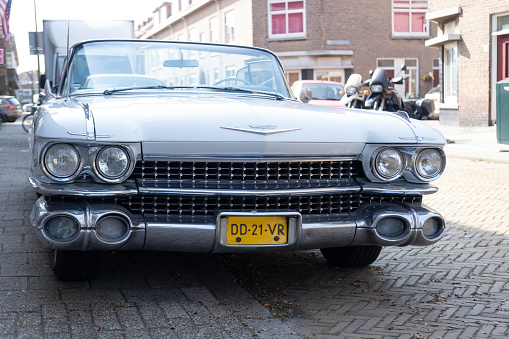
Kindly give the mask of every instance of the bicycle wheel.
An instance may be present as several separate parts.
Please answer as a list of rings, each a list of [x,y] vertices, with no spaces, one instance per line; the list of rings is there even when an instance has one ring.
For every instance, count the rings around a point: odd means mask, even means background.
[[[22,124],[23,129],[27,132],[28,132],[31,125],[32,125],[33,119],[33,114],[30,114],[23,117]]]

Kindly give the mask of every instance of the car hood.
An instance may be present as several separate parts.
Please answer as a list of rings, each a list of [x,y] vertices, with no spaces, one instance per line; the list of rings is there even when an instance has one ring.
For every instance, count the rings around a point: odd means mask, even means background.
[[[391,113],[315,106],[288,100],[277,100],[263,96],[186,93],[169,95],[138,95],[116,94],[109,96],[94,96],[80,97],[70,100],[56,100],[41,112],[45,120],[44,129],[37,132],[40,137],[92,140],[108,143],[126,142],[142,142],[144,155],[180,154],[191,155],[207,154],[274,155],[296,154],[309,156],[316,155],[359,155],[366,143],[401,144],[422,143],[438,145],[446,143],[443,134],[425,124],[413,120],[409,121]]]

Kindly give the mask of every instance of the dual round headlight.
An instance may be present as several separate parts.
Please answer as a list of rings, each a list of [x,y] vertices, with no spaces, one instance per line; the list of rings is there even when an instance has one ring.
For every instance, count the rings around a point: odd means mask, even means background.
[[[374,160],[374,165],[375,173],[380,179],[385,180],[391,180],[395,179],[400,176],[405,168],[405,160],[401,152],[394,148],[385,148],[380,151],[376,156]]]
[[[44,156],[44,162],[46,170],[54,177],[61,179],[68,178],[72,177],[77,171],[80,166],[81,160],[78,152],[75,147],[68,144],[55,144],[48,148]]]
[[[425,179],[431,179],[437,177],[443,170],[445,164],[444,159],[442,155],[438,150],[434,149],[423,149],[417,156],[415,162],[415,169],[418,175]]]
[[[79,152],[76,147],[68,144],[54,144],[48,148],[44,154],[44,167],[49,175],[57,180],[64,181],[71,180],[79,174],[79,170],[82,166],[82,159]],[[131,158],[128,152],[125,148],[118,146],[105,146],[96,154],[94,167],[97,175],[106,180],[116,180],[124,176],[130,168]],[[85,166],[89,160],[85,159]]]
[[[129,168],[130,159],[128,153],[121,147],[113,146],[109,146],[111,147],[106,147],[100,150],[96,158],[96,168],[100,175],[108,179],[116,179],[122,176],[126,173]]]

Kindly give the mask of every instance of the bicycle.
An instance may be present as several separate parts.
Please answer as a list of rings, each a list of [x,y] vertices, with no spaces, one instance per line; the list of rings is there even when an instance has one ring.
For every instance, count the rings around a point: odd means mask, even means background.
[[[27,134],[32,124],[34,115],[36,111],[36,107],[32,107],[30,114],[24,116],[22,120],[22,126],[26,133],[27,131]]]

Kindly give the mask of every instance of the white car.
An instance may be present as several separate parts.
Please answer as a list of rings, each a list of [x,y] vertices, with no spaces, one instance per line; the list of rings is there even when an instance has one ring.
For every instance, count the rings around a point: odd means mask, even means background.
[[[434,112],[433,112],[427,117],[429,118],[438,119],[440,112],[439,104],[440,100],[440,85],[439,85],[437,86],[436,86],[426,93],[424,97],[427,99],[429,99],[433,100],[434,104]]]
[[[314,106],[297,101],[288,86],[281,63],[273,53],[259,48],[196,43],[143,40],[98,41],[80,42],[71,48],[61,81],[54,93],[46,86],[46,101],[37,110],[30,133],[30,183],[40,195],[30,216],[40,241],[54,250],[53,272],[62,280],[84,280],[93,278],[97,252],[116,250],[146,250],[200,252],[239,252],[320,249],[327,260],[338,266],[364,266],[375,262],[383,246],[428,245],[438,242],[446,229],[442,215],[422,205],[422,196],[438,190],[430,183],[443,173],[446,159],[442,149],[446,142],[442,134],[428,125],[391,113]],[[109,74],[113,84],[120,79],[123,74],[121,87],[103,88]],[[158,80],[146,85],[137,83],[141,75]],[[101,78],[101,84],[97,89],[89,79]],[[124,82],[133,79],[132,86]]]

